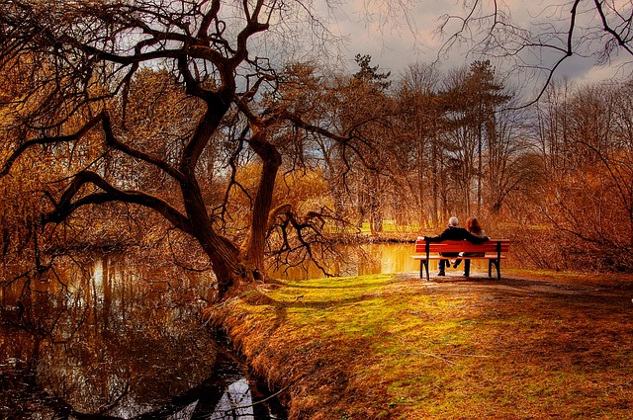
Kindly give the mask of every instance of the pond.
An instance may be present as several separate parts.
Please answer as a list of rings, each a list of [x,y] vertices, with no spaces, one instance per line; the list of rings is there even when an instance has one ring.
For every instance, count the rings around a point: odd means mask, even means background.
[[[357,246],[346,246],[338,249],[342,256],[331,261],[325,268],[329,274],[337,276],[352,276],[382,273],[386,274],[419,271],[419,263],[412,259],[413,243],[376,243]],[[308,264],[307,267],[302,266],[296,267],[283,267],[279,269],[270,271],[269,275],[274,278],[279,278],[287,280],[301,280],[324,277],[323,272],[314,264]]]
[[[112,254],[90,259],[61,262],[56,270],[26,284],[19,282],[0,290],[0,420],[25,419],[170,419],[174,420],[213,419],[280,419],[285,417],[278,404],[272,400],[259,404],[255,403],[267,398],[268,392],[256,379],[251,377],[221,339],[213,336],[196,315],[207,306],[212,293],[203,274],[143,263]]]

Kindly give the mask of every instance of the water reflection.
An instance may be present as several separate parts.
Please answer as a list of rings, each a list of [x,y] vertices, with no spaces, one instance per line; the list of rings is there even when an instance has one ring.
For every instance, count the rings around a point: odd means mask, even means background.
[[[238,419],[250,420],[254,419],[253,414],[253,402],[249,390],[249,385],[245,379],[241,379],[228,386],[226,391],[215,408],[214,413],[208,418],[211,420],[221,420]]]
[[[331,262],[326,269],[335,276],[351,276],[377,274],[410,273],[420,273],[420,262],[412,258],[414,247],[414,243],[378,243],[359,246],[351,246],[342,248],[343,259]],[[310,264],[306,267],[294,267],[271,270],[270,275],[274,278],[292,280],[303,280],[324,277],[323,273],[315,264]],[[482,271],[487,273],[488,267],[487,261],[473,260],[470,265],[473,272]],[[438,270],[437,260],[431,260],[430,265],[430,270]]]
[[[179,419],[222,418],[236,410],[222,401],[249,401],[241,412],[250,419],[276,418],[267,407],[253,406],[252,391],[235,362],[194,317],[214,293],[204,275],[165,267],[156,267],[135,262],[123,257],[110,255],[102,258],[60,261],[55,270],[36,280],[12,284],[0,290],[1,325],[0,330],[0,419]]]
[[[413,244],[406,243],[398,244],[369,244],[361,246],[349,246],[342,249],[343,258],[337,261],[332,261],[327,268],[329,272],[337,276],[352,276],[374,274],[386,274],[419,271],[419,263],[411,258],[413,251]],[[323,277],[323,273],[312,263],[306,267],[299,267],[285,268],[272,271],[271,275],[276,278],[295,280],[302,280]]]

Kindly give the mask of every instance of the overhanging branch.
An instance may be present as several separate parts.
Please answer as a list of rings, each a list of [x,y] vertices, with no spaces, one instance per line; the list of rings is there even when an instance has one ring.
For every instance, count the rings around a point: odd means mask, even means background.
[[[103,127],[107,144],[113,148],[126,154],[131,157],[138,159],[155,166],[171,176],[179,182],[184,182],[185,178],[184,174],[163,160],[154,157],[139,150],[133,148],[117,139],[113,132],[110,119],[106,112],[102,112],[103,123]]]
[[[105,139],[107,145],[129,156],[143,161],[160,169],[172,177],[179,182],[184,182],[185,178],[183,174],[165,161],[138,150],[118,140],[114,134],[108,113],[104,111],[91,119],[75,133],[63,136],[44,136],[40,138],[29,140],[25,142],[16,149],[6,161],[0,172],[0,177],[8,174],[16,160],[29,149],[36,146],[40,146],[65,143],[76,141],[81,139],[93,128],[100,122],[104,131]]]
[[[78,174],[64,192],[59,202],[55,204],[55,210],[42,216],[43,225],[50,223],[60,223],[81,207],[93,204],[101,204],[109,202],[120,202],[140,205],[154,210],[163,216],[176,227],[189,234],[194,233],[189,220],[178,211],[163,200],[138,191],[125,191],[117,189],[101,177],[93,172],[86,171]],[[88,184],[94,185],[104,191],[86,195],[74,201],[83,186]]]
[[[358,128],[363,125],[375,120],[374,118],[363,121],[356,124],[348,130],[349,134],[345,136],[336,134],[330,131],[306,122],[297,115],[283,110],[279,115],[270,118],[274,118],[285,119],[291,122],[296,126],[308,132],[320,135],[335,141],[345,149],[351,149],[366,168],[372,171],[378,171],[381,169],[368,162],[364,154],[359,149],[359,145],[355,145],[351,140],[356,140],[361,143],[365,143],[366,147],[373,148],[370,144],[358,135]]]
[[[76,133],[64,136],[51,137],[45,136],[40,138],[27,141],[18,147],[7,160],[0,172],[0,177],[8,174],[16,160],[25,152],[32,147],[40,145],[40,146],[52,144],[66,143],[78,140],[85,136],[87,132],[95,126],[102,120],[103,116],[102,113],[92,119],[80,129]]]

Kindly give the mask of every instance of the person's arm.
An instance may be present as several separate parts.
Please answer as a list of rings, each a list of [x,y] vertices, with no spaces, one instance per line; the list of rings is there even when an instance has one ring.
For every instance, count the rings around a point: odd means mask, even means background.
[[[486,236],[481,237],[471,234],[473,233],[467,232],[466,240],[467,240],[472,243],[476,244],[480,244],[485,242],[489,240],[490,239]]]
[[[441,235],[436,235],[438,236],[424,236],[424,240],[430,242],[441,242],[442,240]]]
[[[432,236],[426,236],[423,238],[427,241],[432,242],[441,242],[445,240],[451,238],[447,238],[447,234],[451,233],[450,232],[450,229],[445,229],[440,235]]]

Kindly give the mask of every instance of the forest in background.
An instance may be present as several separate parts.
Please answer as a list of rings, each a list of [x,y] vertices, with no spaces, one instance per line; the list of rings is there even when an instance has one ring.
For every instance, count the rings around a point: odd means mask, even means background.
[[[312,62],[286,66],[276,99],[285,101],[329,127],[359,124],[361,146],[373,150],[351,161],[341,145],[311,132],[298,141],[296,133],[281,132],[276,140],[286,146],[274,200],[276,206],[292,205],[296,212],[318,220],[324,234],[347,232],[349,241],[365,241],[354,236],[371,235],[374,239],[398,232],[403,239],[441,230],[449,216],[478,216],[491,236],[511,238],[515,243],[514,251],[526,267],[595,269],[629,271],[633,266],[633,82],[574,85],[563,80],[551,84],[540,102],[528,107],[515,107],[515,92],[501,83],[489,61],[478,61],[462,68],[442,71],[432,65],[413,64],[401,75],[392,75],[371,64],[371,57],[357,55],[358,71],[352,75],[330,74]],[[41,147],[23,167],[2,178],[2,242],[4,259],[22,254],[36,238],[34,224],[43,209],[41,185],[58,188],[48,180],[68,177],[76,164],[70,157],[83,156],[79,164],[89,165],[101,151],[89,143],[79,146]],[[163,246],[166,253],[191,263],[194,244],[168,227],[161,218],[146,209],[120,204],[85,209],[57,230],[56,240],[75,246]],[[205,188],[206,204],[216,216],[216,223],[225,224],[237,238],[250,210],[257,185],[252,180],[261,167],[254,153],[231,146],[207,150],[199,177]],[[167,72],[146,70],[138,75],[127,111],[148,139],[168,136],[173,125],[189,125],[186,109],[194,106]],[[168,181],[156,174],[135,175],[130,167],[124,182],[151,190]],[[286,218],[269,231],[269,256],[282,255]],[[161,131],[152,130],[147,121],[155,123],[157,118],[167,118]],[[4,87],[5,95],[19,95],[20,83]],[[222,130],[229,136],[238,136],[229,122]],[[3,141],[5,161],[12,151],[11,144]],[[11,118],[5,104],[4,123]],[[233,196],[229,206],[225,194]],[[285,255],[291,263],[296,256]]]

